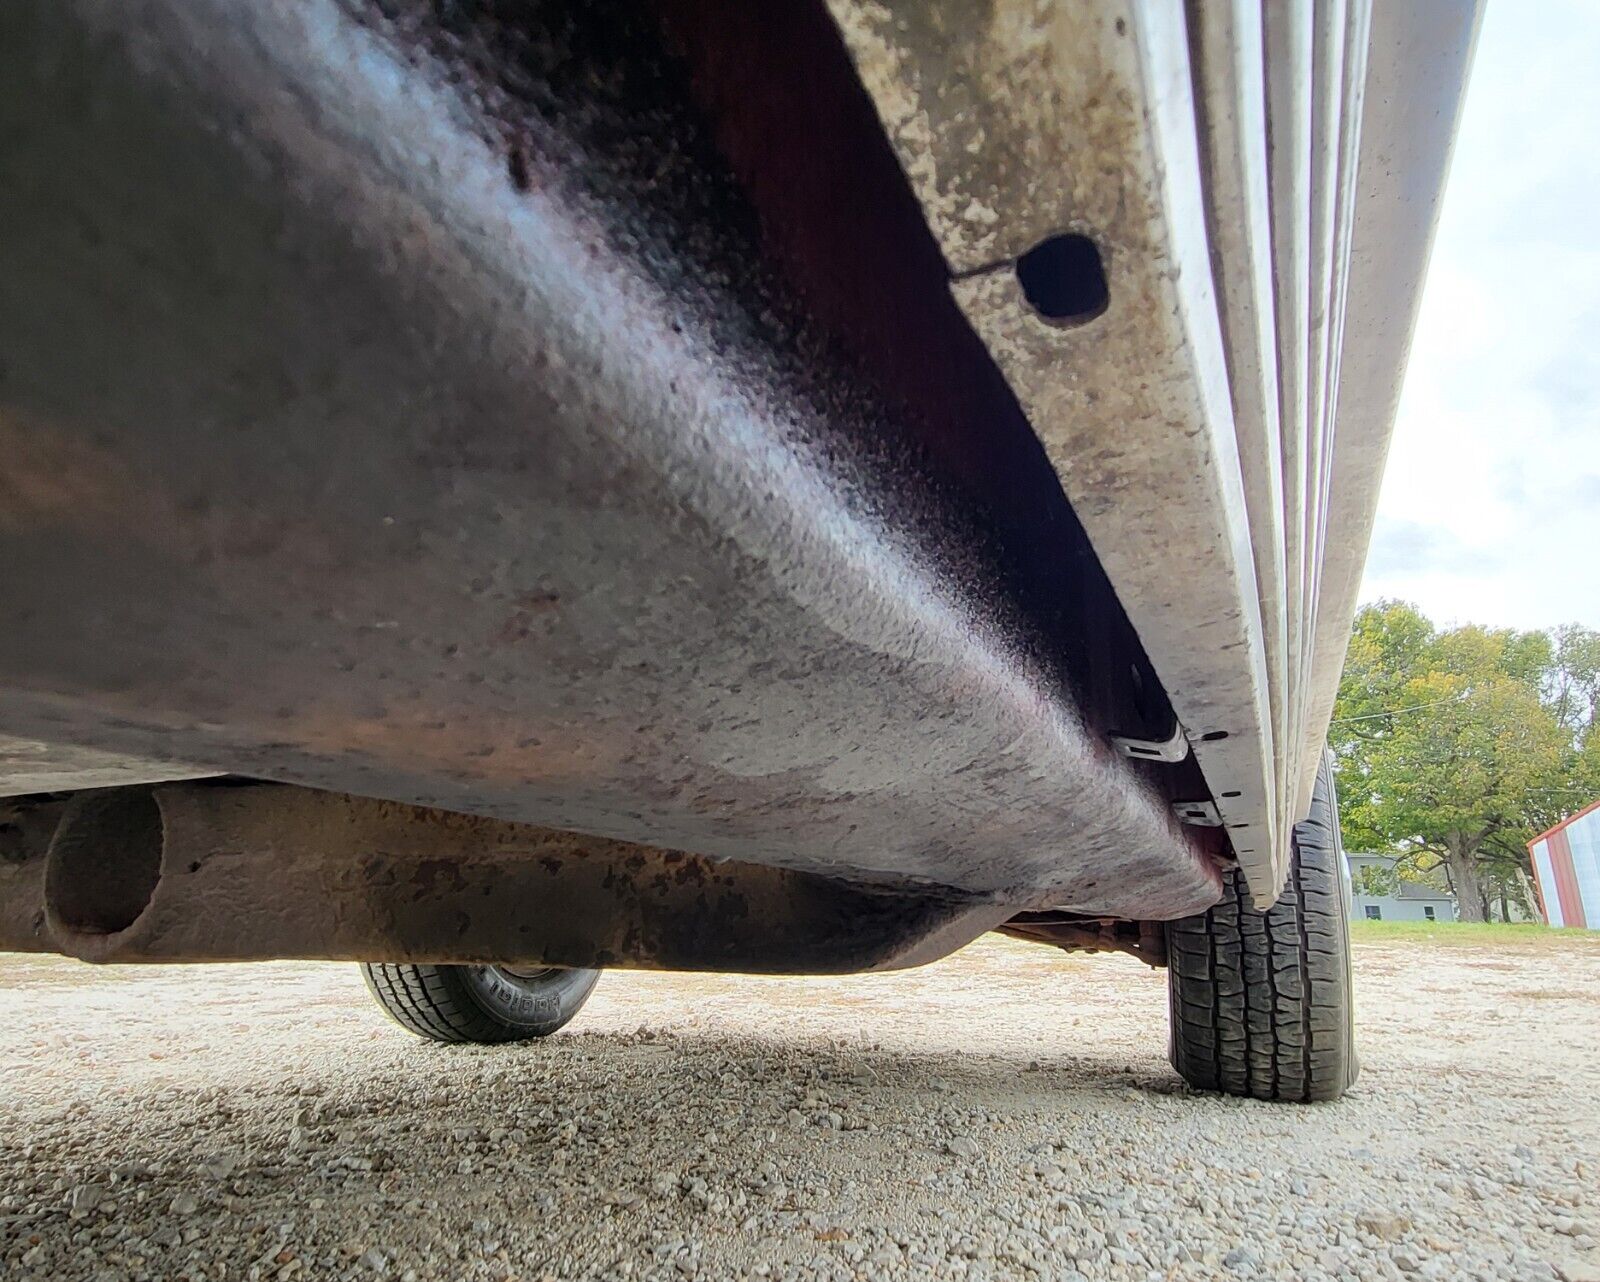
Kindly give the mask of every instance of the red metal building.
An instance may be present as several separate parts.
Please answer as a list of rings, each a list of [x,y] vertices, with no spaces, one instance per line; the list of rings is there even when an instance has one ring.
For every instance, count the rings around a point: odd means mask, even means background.
[[[1553,926],[1600,928],[1600,799],[1531,840],[1529,847],[1541,909],[1547,922]]]

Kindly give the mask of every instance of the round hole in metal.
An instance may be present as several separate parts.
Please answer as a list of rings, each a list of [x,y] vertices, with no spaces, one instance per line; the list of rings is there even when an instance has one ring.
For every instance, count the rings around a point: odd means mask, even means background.
[[[1109,306],[1109,289],[1103,261],[1098,246],[1088,237],[1075,232],[1049,237],[1023,255],[1016,263],[1016,274],[1026,299],[1040,317],[1057,324],[1082,324],[1102,314]]]

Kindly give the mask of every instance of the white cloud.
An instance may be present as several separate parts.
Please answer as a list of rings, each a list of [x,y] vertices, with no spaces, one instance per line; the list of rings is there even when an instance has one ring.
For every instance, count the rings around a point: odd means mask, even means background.
[[[1594,136],[1600,121],[1600,81],[1591,70],[1600,50],[1600,4],[1542,4],[1537,23],[1515,6],[1490,4],[1482,30],[1379,509],[1378,525],[1362,597],[1396,596],[1414,601],[1436,620],[1539,628],[1573,620],[1600,628],[1600,166]]]

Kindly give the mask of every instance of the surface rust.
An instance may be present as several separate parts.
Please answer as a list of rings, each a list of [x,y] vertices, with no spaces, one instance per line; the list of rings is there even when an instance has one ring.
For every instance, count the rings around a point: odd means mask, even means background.
[[[1166,939],[1162,924],[1158,922],[1139,922],[1105,918],[1091,918],[1051,912],[1031,912],[1018,915],[998,927],[999,932],[1031,942],[1048,944],[1069,952],[1127,952],[1155,968],[1167,965]]]
[[[835,973],[919,965],[957,949],[1010,914],[1005,907],[945,890],[859,887],[821,877],[388,802],[280,785],[207,783],[80,793],[64,803],[17,805],[9,846],[0,846],[0,950],[61,952],[93,962],[176,962],[308,959],[664,968],[777,973]],[[99,929],[74,908],[74,893],[92,862],[100,880],[116,885],[121,868],[142,856],[107,814],[106,802],[153,796],[160,818],[159,880],[135,903],[101,904],[115,914],[118,928]]]

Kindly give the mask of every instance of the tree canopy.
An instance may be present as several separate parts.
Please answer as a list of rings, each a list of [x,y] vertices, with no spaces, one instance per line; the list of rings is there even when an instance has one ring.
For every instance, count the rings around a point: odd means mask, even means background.
[[[1574,625],[1547,632],[1463,626],[1440,630],[1410,604],[1387,600],[1362,608],[1356,618],[1329,737],[1337,762],[1341,821],[1347,847],[1400,855],[1402,876],[1418,876],[1442,868],[1455,892],[1463,921],[1486,919],[1490,896],[1529,905],[1527,840],[1600,794],[1600,633]]]

